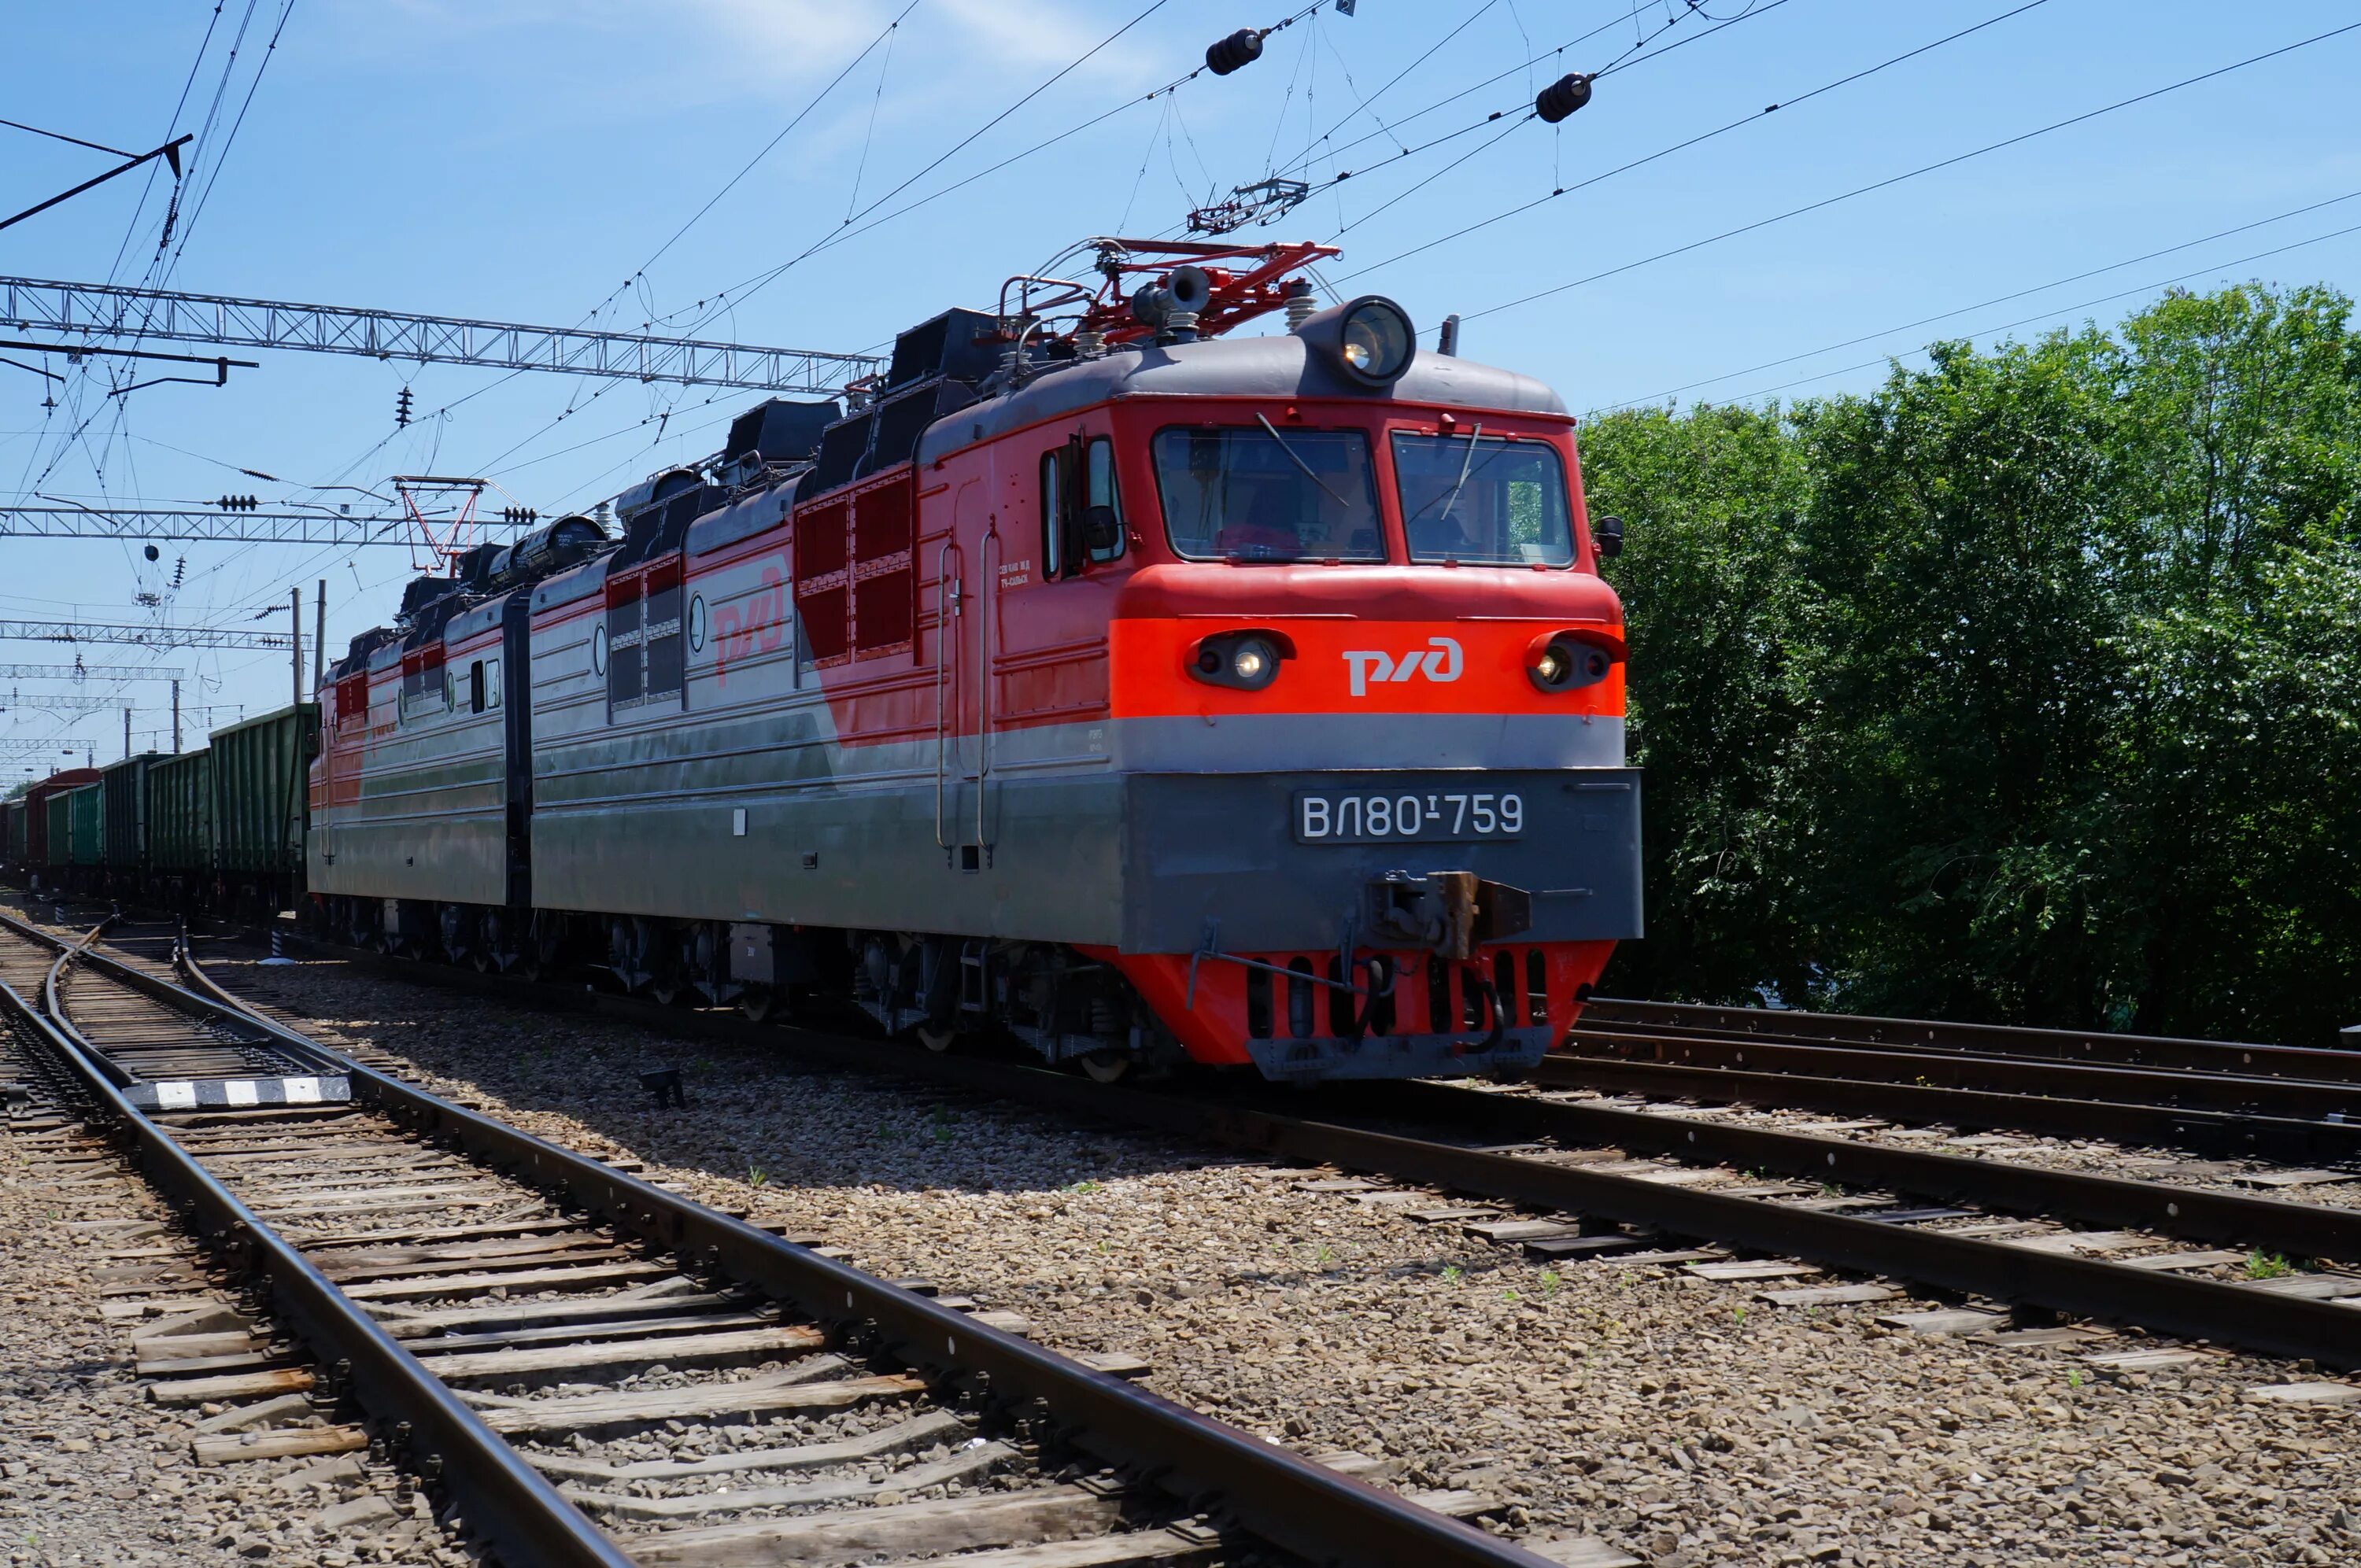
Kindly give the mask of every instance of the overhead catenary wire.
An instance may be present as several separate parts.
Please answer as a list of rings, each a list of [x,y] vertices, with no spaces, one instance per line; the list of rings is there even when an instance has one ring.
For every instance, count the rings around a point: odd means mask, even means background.
[[[1348,280],[1414,257],[1522,214],[1568,194],[1574,193],[1741,128],[1763,123],[1769,116],[1856,82],[2046,5],[2049,0],[2028,0],[2012,9],[1816,87],[1774,102],[1762,109],[1568,185],[1389,257],[1346,275]],[[1761,13],[1752,10],[1732,22]],[[1375,215],[1374,211],[1356,223]]]
[[[1606,405],[1604,411],[1652,405],[1701,387],[1752,375],[1927,326],[1960,315],[1993,307],[2331,207],[2361,198],[2360,189],[2136,256],[1870,333],[1690,382],[1641,398]],[[2243,265],[2246,261],[2280,253],[2276,249],[2224,265]],[[2301,243],[2312,244],[2335,236],[2325,236]]]
[[[880,208],[1109,47],[1168,4],[1170,0],[1152,0],[1150,4],[929,162],[861,209],[859,214],[788,259],[697,302],[698,318],[686,330],[694,332],[727,310],[736,308],[806,260],[1095,126],[1144,102],[1169,95],[1204,72],[1202,64],[1145,94],[1129,99],[983,169],[878,215]],[[571,408],[481,466],[489,471],[543,437],[579,409]],[[1292,25],[1319,9],[1315,3],[1289,15],[1266,32]],[[603,385],[579,406],[585,409],[612,389]]]
[[[2069,305],[2051,308],[2011,321],[1975,329],[1963,335],[1969,340],[1986,337],[2037,323],[2049,322],[2102,305],[2147,295],[2201,278],[2220,277],[2228,270],[2339,238],[2361,234],[2361,223]],[[1883,365],[1897,365],[1903,356],[1929,352],[1929,345],[1820,372],[1733,397],[1730,401],[1741,403],[1814,382]],[[1958,314],[1982,307],[1971,306],[1947,314]],[[1620,403],[1619,409],[1637,406]]]
[[[2359,20],[2147,91],[2058,121],[1686,243],[1497,304],[1464,313],[1462,320],[1474,320],[1501,313],[1748,234],[1999,151],[2343,36],[2361,29]]]
[[[1403,147],[1394,154],[1359,169],[1335,171],[1323,183],[1332,187],[1354,179],[1365,179],[1370,174],[1505,121],[1506,125],[1501,133],[1477,147],[1477,157],[1538,115],[1531,104],[1521,104],[1514,108],[1494,111],[1483,118],[1412,147]],[[1328,243],[1373,218],[1451,171],[1447,164],[1358,217],[1343,223],[1329,236]],[[1739,16],[1723,21],[1707,31],[1692,35],[1682,41],[1694,41],[1786,4],[1790,0],[1766,0]],[[1630,49],[1589,77],[1594,81],[1611,72],[1660,58],[1675,46],[1635,59]],[[1683,11],[1680,16],[1706,14],[1701,11]],[[2044,4],[2047,0],[2029,0],[2032,5]],[[1661,35],[1664,28],[1661,28],[1648,39]],[[1536,203],[1528,203],[1521,212]]]

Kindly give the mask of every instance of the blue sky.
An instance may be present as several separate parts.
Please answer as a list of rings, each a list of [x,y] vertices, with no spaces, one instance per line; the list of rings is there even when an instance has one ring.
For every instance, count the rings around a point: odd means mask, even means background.
[[[12,6],[4,117],[135,151],[211,121],[159,277],[194,291],[633,330],[651,319],[759,344],[867,351],[949,304],[990,305],[1001,282],[1091,234],[1165,232],[1211,193],[1296,167],[1315,194],[1265,233],[1343,246],[1327,277],[1399,299],[1423,327],[1463,313],[1463,353],[1543,377],[1579,411],[1642,399],[1794,397],[1866,387],[1929,338],[2120,316],[2166,280],[2361,283],[2361,200],[2279,215],[2361,192],[2352,89],[2360,31],[1674,257],[1649,258],[2354,22],[2350,0],[2232,8],[2180,1],[1933,0],[1361,0],[1351,18],[1326,8],[1272,36],[1257,63],[1148,102],[1224,32],[1287,16],[1285,1],[1114,0],[917,0],[884,47],[875,41],[908,0],[126,0],[112,5]],[[396,472],[484,474],[545,515],[587,505],[669,462],[710,452],[748,394],[266,352],[225,389],[167,385],[107,400],[104,379],[77,374],[47,411],[48,381],[0,365],[0,501],[186,502],[251,490],[266,503],[353,500]],[[0,616],[234,624],[326,576],[331,648],[388,616],[411,565],[403,552],[167,543],[154,565],[125,542],[0,541]],[[47,279],[139,280],[156,256],[168,182],[130,175],[0,234],[0,273]],[[183,702],[252,712],[286,700],[284,655],[85,648],[88,660],[165,663],[192,676]],[[0,209],[13,212],[106,168],[104,155],[0,127]],[[120,754],[119,710],[80,721],[10,708],[0,739],[50,735]],[[1556,127],[1517,120],[1541,85],[1621,60],[1586,107]],[[801,124],[652,265],[649,258],[799,112]],[[723,291],[796,258],[916,174],[902,193],[743,300]],[[1081,55],[1099,51],[934,170],[918,172]],[[162,686],[123,686],[143,737],[162,729]],[[1799,103],[1807,93],[1983,22],[1981,30]],[[1395,260],[1444,235],[1578,183],[1531,211]],[[52,645],[7,642],[0,663],[71,657]],[[1101,114],[1092,128],[994,171],[990,167]],[[397,433],[393,402],[406,385],[424,419]],[[1739,121],[1724,133],[1619,174],[1607,171]]]

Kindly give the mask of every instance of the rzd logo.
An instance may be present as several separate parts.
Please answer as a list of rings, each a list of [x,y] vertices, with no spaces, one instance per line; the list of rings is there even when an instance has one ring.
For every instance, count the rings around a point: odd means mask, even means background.
[[[1431,637],[1428,649],[1407,652],[1398,659],[1380,650],[1347,651],[1342,655],[1348,665],[1351,695],[1364,697],[1371,682],[1407,683],[1422,675],[1436,684],[1457,681],[1464,666],[1462,644],[1451,637]]]

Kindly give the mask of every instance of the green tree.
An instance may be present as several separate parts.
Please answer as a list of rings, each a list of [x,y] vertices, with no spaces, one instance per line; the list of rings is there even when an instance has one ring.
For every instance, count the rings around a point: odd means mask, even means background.
[[[1807,953],[1793,867],[1799,705],[1790,666],[1800,608],[1795,518],[1806,494],[1800,451],[1776,411],[1705,408],[1676,418],[1660,410],[1616,413],[1589,425],[1583,436],[1589,511],[1628,520],[1628,548],[1607,570],[1625,600],[1631,641],[1631,759],[1647,770],[1643,806],[1648,938],[1622,948],[1604,988],[1631,994],[1716,999],[1747,995],[1757,984],[1799,987]]]
[[[1609,414],[1583,436],[1590,510],[1630,521],[1628,554],[1609,568],[1630,612],[1631,755],[1645,767],[1649,938],[1620,953],[1609,988],[1666,997],[1741,1001],[1759,987],[1850,1010],[2322,1042],[2331,1025],[2361,1021],[2361,351],[2348,299],[2328,289],[2250,286],[2164,297],[2108,333],[2092,326],[1990,350],[1938,344],[1925,371],[1894,370],[1874,393],[1759,410],[1708,408]]]

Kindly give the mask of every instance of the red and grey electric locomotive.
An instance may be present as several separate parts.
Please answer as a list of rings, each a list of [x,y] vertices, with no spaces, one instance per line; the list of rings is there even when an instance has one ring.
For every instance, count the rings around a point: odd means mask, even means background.
[[[1514,1071],[1562,1037],[1617,940],[1640,934],[1639,774],[1624,765],[1623,620],[1585,511],[1571,417],[1545,385],[1418,345],[1405,312],[1375,295],[1317,310],[1301,271],[1327,248],[1097,241],[1093,280],[1011,279],[995,311],[951,311],[900,335],[888,370],[837,404],[771,400],[738,419],[719,456],[627,490],[603,518],[572,517],[411,585],[398,625],[364,634],[328,674],[307,868],[314,918],[352,937],[522,972],[589,963],[630,987],[767,1011],[831,992],[939,1049],[963,1032],[1001,1033],[1101,1078],[1185,1058],[1291,1080]],[[1231,329],[1282,311],[1287,331],[1246,336]]]

